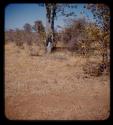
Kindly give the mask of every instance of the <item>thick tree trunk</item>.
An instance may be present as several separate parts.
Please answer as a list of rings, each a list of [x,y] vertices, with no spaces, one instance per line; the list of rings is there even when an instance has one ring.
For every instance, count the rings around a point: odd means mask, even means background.
[[[47,53],[51,53],[53,46],[53,33],[51,27],[51,22],[47,22],[47,24],[46,29],[47,27],[46,36],[46,49]]]
[[[55,11],[55,7],[53,6],[51,6],[51,8],[47,6],[49,5],[46,5],[46,12],[47,10],[46,15],[46,51],[47,53],[51,53],[54,46],[54,23]]]

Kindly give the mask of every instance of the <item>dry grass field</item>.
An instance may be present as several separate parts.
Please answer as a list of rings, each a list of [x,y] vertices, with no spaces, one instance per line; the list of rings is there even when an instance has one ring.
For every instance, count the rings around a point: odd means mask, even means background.
[[[86,59],[80,56],[72,56],[68,54],[58,52],[51,54],[44,54],[41,56],[29,56],[27,52],[23,49],[19,50],[17,47],[10,43],[5,45],[5,114],[8,119],[13,120],[103,120],[109,118],[110,108],[110,80],[108,75],[104,75],[97,77],[93,77],[89,76],[83,72],[82,67],[85,63]],[[99,61],[99,57],[94,57],[89,60],[95,60]]]

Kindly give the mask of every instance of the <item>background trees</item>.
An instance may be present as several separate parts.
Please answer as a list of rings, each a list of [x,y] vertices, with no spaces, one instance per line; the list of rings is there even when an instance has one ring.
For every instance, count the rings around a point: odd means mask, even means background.
[[[6,31],[5,34],[5,41],[8,42],[14,42],[14,35],[15,37],[14,30],[13,29],[9,29],[9,31]]]
[[[15,34],[15,38],[14,39],[16,43],[16,45],[20,47],[21,48],[23,48],[24,38],[24,31],[17,28],[16,29]]]
[[[30,45],[32,44],[32,26],[30,24],[26,23],[24,26],[24,37],[27,44]]]
[[[25,43],[30,46],[34,43],[36,43],[36,45],[40,46],[44,46],[45,42],[45,28],[43,24],[42,25],[42,21],[37,21],[39,20],[35,21],[33,26],[28,23],[26,23],[23,27],[23,29],[20,29],[16,28],[15,30],[11,29],[10,30],[5,32],[5,38],[6,42],[14,42],[17,46],[21,46]]]
[[[62,38],[62,42],[69,48],[69,50],[74,52],[79,53],[86,55],[88,55],[89,52],[90,54],[93,49],[92,47],[92,43],[94,43],[94,38],[90,31],[94,30],[93,29],[94,26],[95,28],[95,23],[90,23],[84,18],[80,18],[77,20],[68,20],[68,22],[67,27],[63,30],[61,34],[64,36],[60,38]]]
[[[79,16],[79,18],[71,18],[69,17],[74,15],[74,12],[66,12],[65,10],[66,6],[68,8],[74,7],[75,8],[77,7],[75,6],[64,4],[50,3],[46,3],[42,5],[45,6],[46,10],[46,26],[45,28],[41,20],[36,20],[32,26],[28,23],[26,23],[23,27],[23,29],[15,29],[17,30],[9,29],[11,30],[5,32],[6,38],[5,36],[6,41],[15,42],[17,46],[23,46],[23,43],[27,43],[31,47],[33,43],[34,44],[40,48],[46,49],[46,53],[48,52],[52,53],[53,48],[57,47],[57,43],[62,43],[64,47],[67,47],[67,50],[72,51],[70,52],[75,53],[85,55],[85,57],[88,57],[94,55],[101,55],[102,59],[101,63],[107,65],[105,66],[106,68],[108,64],[109,66],[110,58],[110,11],[108,6],[103,4],[87,4],[85,5],[86,9],[92,12],[93,16],[96,21],[91,21],[87,19],[85,14],[83,12],[83,17]],[[62,29],[59,31],[55,30],[54,26],[55,20],[60,15],[67,17],[67,21],[68,20],[65,27],[59,27]]]
[[[33,29],[36,33],[38,37],[37,41],[36,42],[37,44],[41,46],[45,46],[45,28],[43,24],[42,25],[42,21],[38,20],[33,23],[35,23],[32,28],[33,28]]]
[[[87,8],[91,10],[94,15],[95,19],[96,18],[98,25],[99,26],[101,27],[101,33],[98,38],[99,38],[99,40],[101,43],[101,51],[103,59],[103,63],[107,64],[108,62],[109,64],[109,58],[110,54],[109,56],[110,52],[109,54],[110,49],[109,51],[110,47],[110,9],[107,5],[103,4],[91,4],[87,5]]]

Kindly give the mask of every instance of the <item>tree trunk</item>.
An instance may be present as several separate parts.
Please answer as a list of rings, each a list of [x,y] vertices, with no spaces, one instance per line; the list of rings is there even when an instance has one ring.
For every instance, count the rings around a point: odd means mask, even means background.
[[[46,46],[46,51],[47,53],[51,53],[54,46],[54,24],[55,10],[55,6],[53,5],[52,4],[50,8],[47,3],[46,5],[46,44],[45,48]]]
[[[47,19],[46,26],[46,44],[45,48],[46,46],[46,51],[50,53],[51,53],[53,45],[53,41],[52,36],[53,35],[52,32],[51,24],[52,26],[51,21],[48,20],[48,18],[45,19]]]

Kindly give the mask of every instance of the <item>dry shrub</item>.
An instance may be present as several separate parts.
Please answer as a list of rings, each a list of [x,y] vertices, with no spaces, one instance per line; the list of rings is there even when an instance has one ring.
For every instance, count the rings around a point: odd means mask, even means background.
[[[85,74],[89,74],[91,76],[101,76],[104,72],[106,68],[106,65],[103,63],[92,62],[88,62],[84,65],[83,66],[83,70]]]
[[[67,58],[61,55],[57,55],[52,58],[55,60],[66,61],[67,59]]]
[[[32,56],[39,56],[39,48],[35,46],[34,48],[34,46],[30,46],[29,51],[29,55]]]
[[[109,61],[106,65],[106,68],[104,72],[105,75],[110,75],[110,63]]]
[[[40,56],[38,52],[37,53],[33,51],[30,53],[30,56]]]
[[[45,51],[44,52],[44,47],[37,45],[34,43],[30,46],[29,45],[28,51],[29,49],[29,55],[32,56],[39,56],[43,55]]]

